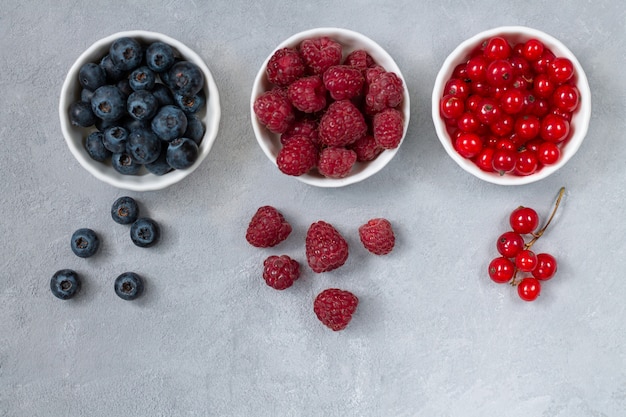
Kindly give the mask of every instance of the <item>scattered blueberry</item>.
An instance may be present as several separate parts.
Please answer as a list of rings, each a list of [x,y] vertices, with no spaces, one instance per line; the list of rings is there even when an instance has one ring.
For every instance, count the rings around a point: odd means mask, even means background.
[[[161,141],[151,130],[145,129],[132,130],[128,137],[128,142],[127,149],[130,154],[136,163],[141,164],[147,164],[153,162],[158,158],[161,151]]]
[[[133,71],[128,78],[130,87],[135,91],[142,90],[152,90],[155,84],[156,78],[155,73],[151,69],[146,66],[141,66]]]
[[[111,159],[112,167],[118,172],[125,175],[134,175],[138,174],[141,168],[141,165],[134,161],[131,155],[125,152],[120,153],[113,153]]]
[[[175,60],[174,50],[171,46],[165,43],[157,41],[149,45],[146,51],[146,63],[149,68],[158,73],[168,70],[173,64]]]
[[[107,149],[104,143],[104,135],[98,131],[94,131],[87,136],[85,144],[85,148],[89,156],[93,159],[99,162],[103,162],[107,160],[112,155],[111,151]]]
[[[111,59],[116,67],[124,71],[129,71],[138,67],[142,61],[143,57],[143,49],[140,43],[135,39],[128,37],[122,37],[115,40],[110,46],[109,53]]]
[[[79,76],[79,82],[82,87],[92,91],[94,91],[98,88],[106,84],[106,73],[102,67],[95,63],[87,63],[82,65],[79,71],[78,78]]]
[[[200,119],[194,114],[190,114],[186,116],[188,122],[186,131],[184,132],[183,136],[192,139],[196,144],[200,145],[205,133],[204,127]]]
[[[138,120],[144,120],[151,119],[157,112],[159,104],[157,100],[151,92],[144,90],[141,90],[131,93],[127,100],[127,111],[130,116]]]
[[[186,138],[179,138],[170,142],[167,149],[166,160],[171,167],[175,169],[184,169],[190,167],[197,160],[199,152],[198,145],[192,139]]]
[[[91,107],[90,103],[82,101],[78,101],[71,104],[69,108],[68,113],[69,119],[72,126],[81,127],[87,127],[91,126],[96,122],[96,118]]]
[[[168,105],[159,109],[159,110],[152,120],[151,125],[152,131],[162,140],[170,141],[182,136],[187,127],[187,118],[184,112],[180,108],[173,105]]]
[[[128,137],[128,131],[124,127],[118,126],[112,126],[105,129],[104,132],[103,139],[104,147],[113,153],[120,153],[126,151],[127,147]]]
[[[137,219],[139,214],[139,208],[137,202],[132,197],[126,196],[122,196],[115,200],[111,208],[111,214],[112,218],[116,223],[125,225],[134,223]]]
[[[177,94],[174,96],[175,102],[186,114],[192,114],[197,112],[204,107],[206,100],[202,91],[197,94],[193,96],[181,95],[183,94]]]
[[[81,283],[79,275],[74,271],[70,269],[63,269],[56,272],[51,279],[50,284],[50,288],[53,295],[62,300],[67,300],[75,296],[79,289],[80,289]]]
[[[74,254],[82,258],[92,257],[98,250],[100,242],[98,236],[93,230],[86,228],[82,228],[75,231],[72,235],[70,245]]]
[[[118,276],[115,281],[114,286],[115,293],[121,298],[125,300],[133,300],[139,297],[143,292],[144,287],[143,282],[140,276],[133,272],[125,272]]]
[[[125,102],[123,94],[116,86],[110,85],[104,85],[95,90],[91,102],[92,112],[98,117],[104,120],[118,120],[125,114]]]
[[[168,86],[176,93],[188,96],[193,96],[199,93],[204,85],[204,77],[202,72],[197,65],[189,61],[178,61],[169,69],[167,78]]]
[[[143,217],[136,220],[132,225],[130,231],[130,236],[132,241],[135,245],[143,248],[153,246],[159,240],[160,234],[160,229],[157,223],[152,219]]]
[[[161,145],[161,152],[158,158],[154,161],[150,163],[145,165],[147,171],[155,175],[160,176],[172,171],[173,168],[168,164],[166,159],[168,143],[163,141]]]

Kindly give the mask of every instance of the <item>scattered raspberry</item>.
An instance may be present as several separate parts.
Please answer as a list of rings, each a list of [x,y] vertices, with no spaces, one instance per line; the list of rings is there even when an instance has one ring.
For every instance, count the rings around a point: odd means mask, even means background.
[[[279,256],[271,255],[264,262],[263,277],[267,285],[277,290],[283,290],[292,286],[294,282],[300,277],[300,267],[298,262],[285,255]]]
[[[336,269],[343,265],[346,261],[348,257],[348,246],[347,242],[335,228],[329,223],[322,221],[318,221],[310,226],[307,233],[305,241],[305,245],[307,261],[312,270],[317,273],[326,272]]]
[[[388,108],[373,115],[372,124],[373,134],[376,142],[378,145],[386,149],[393,149],[399,146],[402,138],[404,126],[403,125],[403,116],[400,111],[392,108]]]
[[[328,37],[322,37],[320,38],[303,40],[300,45],[299,50],[305,64],[310,70],[312,74],[322,75],[329,67],[340,64],[342,56],[342,47],[339,43]]]
[[[313,113],[322,110],[326,107],[326,89],[321,77],[317,75],[312,75],[314,76],[303,77],[295,81],[288,87],[287,96],[294,107],[303,112],[308,113]]]
[[[318,171],[324,176],[330,178],[344,178],[349,174],[357,159],[357,155],[356,152],[350,149],[344,148],[327,147],[320,152],[318,164]]]
[[[322,323],[334,331],[339,331],[345,329],[351,320],[353,315],[357,308],[358,304],[358,298],[350,292],[334,288],[330,288],[321,292],[315,299],[313,308],[316,315]]]
[[[372,253],[379,255],[385,255],[391,252],[395,244],[395,236],[389,221],[383,218],[376,218],[370,220],[358,229],[360,239],[366,249]]]
[[[367,126],[363,115],[357,107],[349,100],[342,100],[331,103],[322,117],[319,126],[319,138],[321,143],[329,146],[340,147],[348,145],[356,141],[367,132]]]
[[[369,113],[373,113],[378,112],[386,108],[395,108],[402,102],[404,93],[402,80],[393,72],[383,72],[371,80],[368,84],[368,90],[365,99],[367,108]]]
[[[357,156],[357,161],[362,162],[366,162],[374,160],[384,149],[377,143],[373,135],[366,134],[351,145],[350,149],[354,150]]]
[[[287,238],[292,229],[290,225],[284,218],[282,214],[275,208],[271,206],[262,206],[257,211],[252,218],[247,229],[246,236],[246,240],[252,245],[256,247],[273,247]]]
[[[331,67],[324,72],[323,77],[323,83],[333,99],[338,100],[350,99],[361,94],[365,80],[360,70],[356,68],[346,65],[337,65]]]
[[[283,145],[293,138],[299,136],[304,136],[308,138],[314,144],[318,144],[318,136],[317,121],[313,119],[306,118],[302,118],[294,121],[285,132],[281,135],[280,140],[282,145]]]
[[[344,64],[357,68],[362,71],[376,64],[373,59],[365,50],[355,50],[349,54],[344,61]]]
[[[298,51],[294,48],[284,48],[276,51],[271,57],[268,62],[266,70],[268,81],[276,85],[284,87],[289,85],[294,81],[303,76],[305,72],[305,65]]]
[[[295,118],[294,109],[283,91],[274,89],[263,93],[255,100],[253,108],[256,115],[261,123],[267,127],[271,132],[280,134],[284,132]]]
[[[318,152],[317,147],[307,138],[303,136],[293,138],[281,148],[277,156],[277,165],[280,170],[287,175],[298,176],[302,175],[308,172],[317,164]]]

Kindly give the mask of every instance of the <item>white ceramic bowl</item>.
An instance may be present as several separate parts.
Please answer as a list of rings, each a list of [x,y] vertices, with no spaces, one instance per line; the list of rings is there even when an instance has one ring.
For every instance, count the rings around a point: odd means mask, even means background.
[[[162,189],[178,182],[193,172],[209,154],[218,132],[221,113],[219,93],[212,75],[202,58],[182,43],[165,35],[158,33],[138,30],[115,33],[97,41],[81,54],[71,67],[63,84],[60,97],[59,114],[62,131],[69,149],[82,166],[95,177],[109,184],[119,188],[134,191],[148,191]],[[159,176],[149,173],[143,167],[139,175],[124,175],[119,173],[108,163],[99,162],[92,159],[85,150],[84,142],[89,132],[96,128],[85,128],[75,127],[70,124],[68,116],[68,109],[71,103],[80,99],[81,86],[78,81],[78,73],[82,65],[88,62],[99,63],[101,58],[106,55],[112,42],[121,37],[129,37],[134,38],[141,42],[148,43],[156,41],[162,41],[173,47],[184,59],[194,63],[202,70],[205,80],[204,92],[207,98],[205,109],[198,113],[205,128],[205,134],[199,148],[199,157],[191,167],[181,170],[174,170],[166,174]]]
[[[410,117],[410,101],[407,86],[399,68],[391,56],[378,44],[364,35],[350,30],[339,28],[316,28],[295,34],[279,44],[268,56],[261,66],[254,81],[250,102],[251,120],[256,138],[262,150],[272,163],[276,164],[276,159],[281,147],[280,136],[271,132],[259,122],[254,112],[254,100],[271,87],[266,75],[266,68],[269,60],[276,50],[288,47],[297,47],[303,40],[327,36],[342,44],[344,57],[354,50],[361,49],[366,50],[376,63],[382,66],[389,72],[393,72],[401,78],[404,86],[404,98],[400,108],[404,117],[404,129],[402,141],[404,141]],[[307,184],[320,187],[340,187],[359,182],[371,176],[381,170],[395,155],[401,146],[394,149],[383,151],[375,160],[368,162],[357,162],[348,176],[340,179],[326,178],[315,170],[295,178]]]
[[[572,156],[577,152],[587,133],[591,112],[591,95],[589,85],[584,70],[574,55],[562,42],[547,34],[535,29],[519,26],[508,26],[495,28],[479,33],[460,44],[445,60],[437,76],[434,86],[432,97],[432,117],[438,137],[449,156],[464,170],[481,179],[495,184],[506,185],[519,185],[531,183],[545,178],[555,172],[569,161]],[[440,103],[446,83],[450,78],[456,66],[461,63],[466,61],[471,52],[484,41],[493,36],[502,36],[513,45],[534,38],[541,40],[557,57],[564,57],[570,59],[575,69],[576,85],[580,93],[580,102],[572,117],[570,124],[570,137],[561,149],[561,158],[556,164],[545,166],[533,174],[526,176],[502,175],[483,171],[471,161],[464,158],[455,151],[444,121],[440,115]]]

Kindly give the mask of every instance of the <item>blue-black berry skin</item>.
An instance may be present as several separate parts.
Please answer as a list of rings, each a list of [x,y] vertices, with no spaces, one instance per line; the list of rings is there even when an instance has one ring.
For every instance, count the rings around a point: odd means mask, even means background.
[[[192,114],[197,112],[204,107],[206,100],[203,93],[201,92],[193,96],[188,96],[180,94],[175,94],[174,98],[176,105],[180,107],[186,114]]]
[[[110,85],[104,85],[95,90],[91,100],[91,105],[93,113],[98,117],[104,120],[112,121],[120,119],[125,113],[125,99],[123,94],[116,86]]]
[[[145,129],[133,130],[129,135],[127,149],[134,161],[140,164],[147,164],[153,162],[158,158],[161,151],[161,141],[151,130]]]
[[[126,225],[134,223],[137,219],[139,215],[139,208],[136,200],[129,196],[122,196],[115,200],[111,208],[111,217],[116,223]]]
[[[148,164],[144,164],[147,171],[155,175],[160,176],[172,171],[173,168],[168,164],[166,159],[168,143],[163,141],[161,145],[161,152],[158,158],[154,161]]]
[[[84,64],[80,67],[78,76],[80,85],[84,88],[94,91],[98,88],[106,84],[107,80],[105,71],[101,66],[95,63],[89,63]]]
[[[187,96],[194,96],[200,92],[204,85],[204,77],[199,67],[195,64],[189,61],[178,61],[169,69],[167,79],[168,86],[172,89],[175,94],[179,94]]]
[[[124,272],[117,277],[114,284],[114,290],[117,295],[124,300],[130,301],[136,299],[143,293],[144,287],[143,281],[139,275],[133,272]]]
[[[109,51],[110,58],[116,67],[123,71],[132,71],[140,65],[143,59],[143,49],[140,43],[135,39],[128,37],[122,37],[115,40],[111,45]]]
[[[190,167],[197,160],[199,152],[198,145],[192,139],[186,138],[179,138],[170,142],[167,149],[166,160],[171,167],[175,169],[185,169]]]
[[[161,107],[151,122],[152,131],[161,139],[167,141],[171,141],[182,136],[187,128],[187,118],[184,112],[179,107],[172,105],[166,105],[168,106]]]
[[[68,110],[68,115],[71,125],[77,127],[88,127],[94,125],[96,121],[96,118],[89,102],[81,101],[72,102]]]
[[[82,228],[75,231],[72,235],[70,245],[71,249],[76,256],[83,258],[87,258],[93,256],[98,250],[100,243],[99,237],[97,235],[92,229],[86,228]]]
[[[81,285],[81,281],[79,275],[74,271],[70,269],[63,269],[56,272],[51,279],[50,286],[51,291],[54,296],[62,300],[68,300],[75,296],[80,289]]]
[[[194,114],[189,114],[191,115],[187,115],[187,122],[188,120],[187,128],[183,136],[192,139],[196,144],[200,145],[204,136],[205,131],[201,120]]]
[[[111,159],[111,163],[113,168],[118,172],[124,175],[137,175],[140,170],[142,165],[135,162],[130,154],[126,152],[116,153],[112,154]]]
[[[87,136],[85,144],[85,148],[89,156],[96,161],[100,162],[104,162],[112,155],[111,151],[107,149],[103,141],[104,137],[102,133],[98,131],[94,131]]]
[[[131,226],[130,233],[131,240],[136,246],[144,248],[150,247],[156,244],[160,237],[160,226],[152,219],[145,217],[137,219]]]
[[[129,133],[126,129],[120,126],[113,126],[105,129],[103,136],[103,142],[106,149],[113,153],[120,153],[125,151],[127,147],[128,137]]]
[[[169,45],[160,41],[156,41],[149,45],[146,51],[146,63],[149,68],[157,73],[161,73],[169,69],[175,63],[175,54],[173,48]]]
[[[161,83],[156,83],[151,91],[159,103],[159,108],[167,105],[171,105],[175,104],[174,99],[170,90],[165,84]]]
[[[101,60],[99,64],[105,72],[108,83],[114,83],[124,78],[127,74],[127,72],[117,67],[113,62],[109,54],[106,54]]]
[[[146,66],[141,66],[133,71],[128,78],[130,87],[135,91],[142,90],[152,90],[155,84],[156,76],[154,72]]]
[[[138,120],[150,120],[156,113],[159,107],[158,101],[151,92],[144,90],[134,91],[134,92],[128,96],[126,109],[130,116]]]

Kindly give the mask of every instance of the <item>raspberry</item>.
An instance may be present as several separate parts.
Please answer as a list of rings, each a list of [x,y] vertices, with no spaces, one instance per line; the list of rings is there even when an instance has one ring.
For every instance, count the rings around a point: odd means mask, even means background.
[[[261,123],[267,127],[272,133],[283,133],[295,118],[294,110],[285,93],[280,90],[271,90],[265,92],[255,99],[253,108],[256,115]]]
[[[318,138],[317,121],[312,119],[302,118],[294,121],[285,132],[281,135],[280,140],[282,145],[284,145],[290,140],[298,136],[304,136],[308,138],[314,144],[318,144]]]
[[[294,282],[300,277],[300,267],[298,262],[285,255],[279,256],[271,255],[264,262],[263,277],[267,285],[277,290],[283,290],[292,286]]]
[[[339,43],[328,37],[323,37],[315,39],[308,39],[301,42],[299,50],[305,64],[310,70],[312,74],[322,75],[329,67],[340,64],[342,56],[342,47]]]
[[[368,85],[368,90],[365,99],[368,112],[373,113],[378,112],[388,107],[395,108],[402,102],[404,93],[402,80],[393,72],[383,72],[373,78]]]
[[[380,75],[386,72],[386,70],[381,66],[377,64],[375,64],[372,66],[367,68],[364,72],[365,79],[366,81],[366,85],[369,87],[370,84]]]
[[[392,108],[388,108],[373,115],[372,124],[373,133],[376,143],[380,146],[386,149],[393,149],[399,146],[403,133],[403,117],[400,111]]]
[[[385,255],[391,252],[395,244],[395,236],[389,221],[383,218],[376,218],[370,220],[358,229],[361,242],[368,251],[377,255]]]
[[[277,165],[280,170],[287,175],[298,176],[305,174],[313,168],[317,163],[318,151],[316,146],[307,138],[303,136],[293,138],[282,147],[277,156]]]
[[[305,243],[307,261],[312,270],[317,273],[326,272],[336,269],[343,265],[346,261],[348,257],[348,243],[332,225],[324,221],[318,221],[310,226],[307,232]]]
[[[274,246],[286,239],[292,230],[291,225],[286,221],[281,213],[275,208],[271,206],[262,206],[257,211],[252,218],[247,229],[246,236],[246,240],[253,246],[262,248]]]
[[[326,70],[323,75],[323,83],[333,99],[336,100],[350,99],[361,94],[365,79],[359,69],[345,65],[337,65]]]
[[[358,304],[358,298],[350,292],[335,288],[331,288],[323,291],[315,298],[313,308],[316,315],[323,324],[334,331],[339,331],[345,329],[351,320],[353,315],[357,308]]]
[[[294,107],[303,112],[308,113],[313,113],[322,110],[326,107],[326,89],[322,81],[321,77],[317,75],[310,76],[301,78],[295,81],[288,87],[287,96]]]
[[[344,64],[355,67],[362,71],[374,65],[375,63],[372,57],[364,50],[355,50],[349,54],[344,61]]]
[[[340,147],[348,145],[356,141],[367,132],[367,126],[363,115],[357,107],[349,100],[342,100],[331,103],[322,117],[319,126],[319,135],[320,143],[330,146]]]
[[[355,151],[344,148],[327,147],[320,152],[318,164],[318,171],[327,178],[344,178],[349,174],[357,159],[357,155]]]
[[[357,161],[362,162],[366,162],[374,160],[384,149],[378,144],[372,135],[366,134],[351,145],[350,149],[354,150],[357,156]]]
[[[284,48],[276,51],[271,57],[268,62],[266,70],[268,81],[274,84],[282,87],[287,86],[305,74],[305,65],[298,51],[294,48]]]

